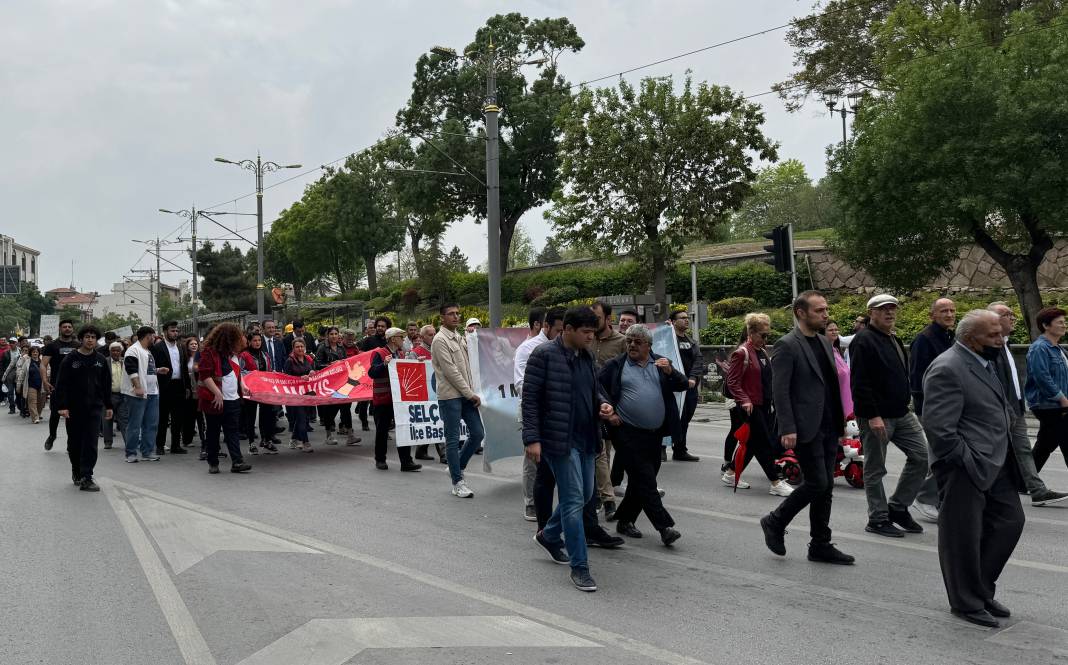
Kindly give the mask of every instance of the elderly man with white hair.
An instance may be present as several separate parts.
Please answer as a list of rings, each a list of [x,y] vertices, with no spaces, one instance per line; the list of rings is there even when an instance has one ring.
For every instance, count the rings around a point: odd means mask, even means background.
[[[931,463],[942,501],[939,519],[938,549],[939,559],[952,613],[972,623],[988,627],[998,627],[997,617],[1010,617],[1010,610],[995,599],[996,583],[1021,535],[1025,519],[1017,492],[1022,484],[1010,441],[1014,417],[995,363],[1005,350],[999,314],[985,310],[968,311],[957,327],[955,345],[934,360],[924,376],[925,405],[922,420],[930,445]]]

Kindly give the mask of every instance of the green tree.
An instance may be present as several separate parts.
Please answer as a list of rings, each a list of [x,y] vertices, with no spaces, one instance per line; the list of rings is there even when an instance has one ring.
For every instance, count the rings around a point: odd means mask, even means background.
[[[334,248],[334,234],[327,224],[322,224],[323,228],[316,228],[317,222],[315,215],[320,213],[318,199],[321,195],[315,184],[307,188],[301,200],[282,210],[264,238],[265,276],[272,282],[291,285],[297,302],[301,300],[306,285],[329,272],[341,270],[341,258]],[[320,234],[324,232],[328,234],[324,243]]]
[[[452,274],[458,273],[463,274],[469,273],[470,269],[468,257],[461,252],[457,246],[453,247],[445,259],[445,264],[448,272]]]
[[[513,268],[522,268],[530,266],[536,262],[537,254],[533,242],[522,226],[517,225],[513,237],[509,253],[508,265]]]
[[[731,221],[732,236],[738,240],[759,237],[762,232],[773,227],[792,222],[797,230],[819,228],[817,219],[809,218],[817,212],[814,205],[816,199],[815,189],[801,162],[794,158],[759,171],[750,195]]]
[[[135,332],[142,324],[140,317],[132,313],[128,315],[124,316],[114,312],[109,312],[102,317],[93,319],[92,323],[103,331],[114,330],[129,325]],[[164,316],[165,311],[161,306],[159,318],[161,322],[172,320],[177,320],[184,317],[170,317]],[[170,297],[164,296],[165,301]]]
[[[65,319],[71,319],[75,324],[76,329],[84,319],[85,313],[79,306],[68,304],[54,311],[59,317],[61,321]]]
[[[27,332],[25,326],[28,326],[31,316],[30,310],[19,304],[17,297],[11,296],[0,297],[0,329],[5,336],[9,336],[18,330],[21,329]]]
[[[180,301],[167,294],[162,294],[157,303],[159,323],[188,319],[192,317],[192,305],[189,297],[181,298]],[[136,329],[141,323],[138,318],[137,325],[129,324]],[[113,326],[111,329],[122,326]]]
[[[688,74],[680,94],[675,93],[671,78],[644,79],[637,90],[622,80],[618,87],[582,91],[561,117],[563,124],[561,186],[553,196],[554,207],[547,214],[563,240],[594,243],[606,249],[622,249],[636,256],[651,276],[657,302],[666,302],[666,272],[686,239],[709,234],[743,204],[755,178],[753,159],[776,160],[776,147],[760,130],[765,118],[759,107],[726,88],[704,83],[694,86]]]
[[[485,149],[482,132],[485,83],[485,57],[493,48],[497,61],[497,101],[502,110],[500,117],[500,253],[503,270],[508,268],[509,251],[517,223],[524,213],[547,202],[557,185],[558,131],[553,120],[571,97],[570,86],[557,70],[559,58],[566,52],[578,52],[585,44],[568,18],[529,19],[517,13],[492,16],[476,33],[474,41],[463,51],[470,56],[461,60],[437,54],[424,54],[417,60],[410,102],[397,113],[397,125],[406,132],[438,147],[422,151],[426,169],[475,174],[484,182]],[[437,179],[447,194],[437,198],[444,219],[455,220],[470,214],[481,220],[486,218],[486,187],[472,177],[446,177]],[[517,64],[534,59],[544,59],[533,82],[528,81]]]
[[[983,40],[997,44],[1012,29],[1010,15],[1020,9],[1028,10],[1040,21],[1047,21],[1057,15],[1064,6],[1063,0],[877,0],[861,2],[854,0],[820,0],[814,14],[794,20],[785,40],[795,49],[795,63],[799,68],[785,81],[774,86],[791,110],[800,109],[810,95],[833,89],[848,91],[893,91],[895,82],[886,78],[885,60],[887,53],[876,36],[896,7],[906,5],[919,14],[932,18],[948,7],[969,14],[980,24]],[[908,56],[919,55],[934,47],[941,36],[936,32],[922,36],[911,45]]]
[[[55,314],[56,302],[53,296],[42,294],[34,284],[29,282],[22,282],[19,295],[13,296],[18,304],[30,312],[29,320],[26,322],[30,329],[39,330],[40,318],[41,314]]]
[[[207,241],[197,250],[198,270],[202,283],[199,295],[207,308],[214,312],[239,311],[253,311],[255,307],[256,284],[254,263],[255,259],[254,251],[246,255],[227,241],[217,250],[212,242]]]
[[[557,263],[563,260],[561,253],[561,244],[557,238],[551,236],[547,238],[542,250],[538,255],[535,262],[538,265],[543,265]]]
[[[1037,334],[1033,318],[1042,304],[1037,282],[1037,268],[1053,245],[1053,236],[1068,231],[1068,110],[1063,94],[1068,87],[1068,43],[1063,29],[1043,29],[1043,13],[1029,10],[1012,13],[1008,31],[995,48],[946,46],[984,44],[989,36],[989,23],[951,6],[933,17],[905,4],[890,15],[876,40],[887,53],[883,75],[896,92],[866,101],[856,119],[853,143],[833,155],[830,177],[847,217],[838,233],[841,250],[853,264],[864,267],[885,287],[903,289],[921,286],[947,268],[966,244],[977,243],[1006,271],[1033,334]],[[914,59],[900,56],[922,48],[929,43],[933,57]],[[1064,24],[1068,13],[1063,11],[1057,23]]]

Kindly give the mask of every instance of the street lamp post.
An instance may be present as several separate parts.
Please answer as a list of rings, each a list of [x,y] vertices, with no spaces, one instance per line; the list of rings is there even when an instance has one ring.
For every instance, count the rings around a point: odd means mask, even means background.
[[[253,172],[255,176],[257,204],[257,313],[257,317],[262,323],[265,313],[265,299],[263,239],[263,177],[265,172],[271,172],[281,169],[290,169],[301,168],[301,164],[280,165],[272,161],[263,162],[258,152],[255,162],[249,159],[237,161],[216,157],[214,161],[227,164],[233,164]]]
[[[500,108],[497,104],[497,86],[496,82],[497,66],[496,48],[491,40],[484,56],[484,65],[486,77],[486,95],[483,109],[486,135],[486,199],[487,203],[488,287],[490,327],[500,327],[502,316],[501,287],[502,277],[502,260],[500,244],[500,214],[499,147],[499,127],[498,123]],[[468,55],[458,55],[455,50],[447,47],[435,46],[430,52],[446,57],[471,59]],[[548,59],[540,58],[522,62],[511,62],[510,66],[544,64]]]
[[[847,114],[856,114],[860,99],[862,95],[858,92],[850,92],[843,96],[841,89],[829,89],[822,92],[821,96],[824,103],[832,115],[836,112],[840,114],[842,122],[842,145],[844,150],[847,142]]]

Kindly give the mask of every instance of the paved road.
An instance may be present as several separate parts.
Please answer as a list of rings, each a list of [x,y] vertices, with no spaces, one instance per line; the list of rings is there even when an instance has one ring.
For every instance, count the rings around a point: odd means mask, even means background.
[[[832,524],[836,542],[859,559],[856,568],[821,567],[804,560],[805,526],[796,523],[787,538],[788,556],[780,560],[765,550],[756,519],[776,504],[754,464],[753,489],[734,494],[717,481],[725,425],[713,409],[708,422],[694,425],[691,447],[705,459],[699,464],[667,463],[660,478],[683,538],[670,550],[648,535],[618,551],[591,551],[592,570],[601,590],[587,595],[570,587],[565,567],[552,565],[531,541],[534,526],[522,520],[518,459],[495,464],[493,475],[471,471],[472,501],[451,497],[446,474],[436,462],[418,475],[376,471],[367,446],[253,458],[252,474],[209,476],[195,455],[166,457],[159,463],[123,464],[121,450],[102,451],[98,470],[99,494],[81,493],[71,486],[62,436],[50,454],[41,450],[46,427],[0,413],[0,580],[0,664],[40,663],[245,665],[583,663],[597,664],[800,663],[1050,663],[1068,660],[1068,564],[1064,555],[1068,508],[1025,508],[1029,521],[998,595],[1016,614],[1001,630],[978,629],[948,615],[932,532],[900,541],[866,535],[864,495],[839,481]],[[1051,487],[1068,488],[1068,472],[1058,454],[1045,475]],[[656,536],[643,517],[638,526]],[[893,472],[903,459],[892,454]]]

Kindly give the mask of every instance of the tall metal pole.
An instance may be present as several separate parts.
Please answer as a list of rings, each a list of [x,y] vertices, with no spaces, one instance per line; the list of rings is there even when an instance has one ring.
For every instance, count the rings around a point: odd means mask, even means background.
[[[198,213],[194,205],[191,210],[191,231],[192,261],[192,285],[191,312],[193,327],[193,334],[199,336],[198,317],[197,251],[196,225]]]
[[[847,141],[847,110],[844,101],[843,105],[840,110],[842,121],[842,134],[843,138],[842,140],[843,150],[845,149]]]
[[[161,270],[160,248],[161,242],[157,235],[156,244],[156,297],[156,325],[163,323],[157,319],[159,319],[159,305],[162,300],[162,288],[160,280]]]
[[[264,319],[265,310],[264,275],[263,228],[263,169],[260,154],[257,152],[256,169],[257,222],[257,318],[261,323]]]
[[[792,289],[792,296],[795,301],[798,294],[798,289],[795,252],[793,224],[788,222],[787,226],[789,254],[790,258],[791,283]]]
[[[502,307],[501,300],[501,285],[502,273],[500,243],[500,206],[498,120],[499,108],[496,103],[495,48],[491,41],[487,56],[487,78],[486,105],[484,109],[487,139],[486,146],[487,223],[488,249],[488,282],[490,327],[496,328],[501,326]]]

